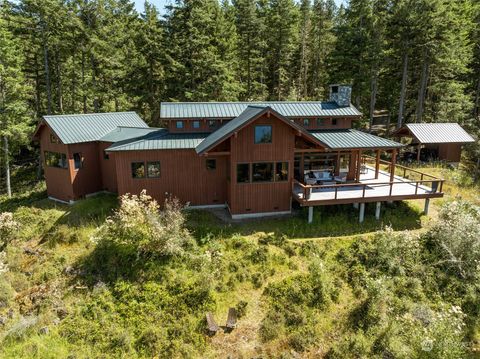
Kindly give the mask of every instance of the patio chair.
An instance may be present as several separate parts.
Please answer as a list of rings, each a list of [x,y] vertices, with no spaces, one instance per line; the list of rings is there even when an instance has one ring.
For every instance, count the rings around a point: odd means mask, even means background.
[[[230,331],[236,328],[237,320],[237,313],[235,308],[229,308],[228,313],[228,315],[226,325],[226,329]]]
[[[213,317],[213,315],[210,311],[206,314],[207,328],[209,335],[213,335],[218,331],[220,330],[219,326],[218,326]]]

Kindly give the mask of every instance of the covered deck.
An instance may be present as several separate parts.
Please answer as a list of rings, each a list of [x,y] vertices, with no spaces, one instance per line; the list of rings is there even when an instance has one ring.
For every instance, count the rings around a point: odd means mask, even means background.
[[[388,202],[412,199],[425,199],[425,212],[428,212],[429,199],[443,197],[443,184],[444,180],[397,164],[381,160],[377,157],[362,156],[362,165],[357,167],[359,172],[354,181],[343,183],[305,184],[298,180],[294,180],[293,191],[293,197],[300,205],[309,207],[309,224],[313,218],[313,206],[344,204],[352,203],[360,208],[359,222],[363,222],[364,218],[365,202],[377,202],[375,217],[379,220],[380,214],[381,202],[388,201]]]

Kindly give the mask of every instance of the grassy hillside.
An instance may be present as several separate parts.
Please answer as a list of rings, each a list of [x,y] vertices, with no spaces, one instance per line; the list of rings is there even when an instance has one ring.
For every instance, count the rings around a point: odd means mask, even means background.
[[[451,194],[448,198],[434,201],[431,219],[421,215],[422,201],[383,206],[382,221],[375,221],[373,207],[367,207],[366,222],[359,226],[356,212],[350,205],[315,210],[314,225],[308,225],[303,211],[294,217],[226,224],[207,211],[186,211],[186,226],[191,234],[178,254],[168,255],[142,250],[117,240],[118,232],[99,233],[97,229],[119,207],[115,196],[103,195],[66,206],[45,200],[42,186],[0,204],[0,211],[11,211],[20,225],[5,251],[8,270],[0,274],[0,356],[7,358],[39,358],[198,357],[207,358],[228,357],[319,357],[342,358],[400,357],[443,358],[474,357],[480,336],[479,315],[479,271],[469,264],[478,259],[478,249],[473,248],[460,267],[443,256],[443,235],[458,239],[459,245],[448,249],[457,253],[465,243],[463,237],[473,238],[466,245],[472,248],[478,228],[475,208],[462,202],[439,209],[460,194],[473,203],[479,204],[478,189],[461,179],[455,171],[436,168],[428,170],[451,178],[446,190]],[[219,324],[224,325],[229,307],[236,307],[240,315],[238,329],[210,337],[205,334],[204,313],[212,311]],[[104,235],[109,240],[95,240]]]

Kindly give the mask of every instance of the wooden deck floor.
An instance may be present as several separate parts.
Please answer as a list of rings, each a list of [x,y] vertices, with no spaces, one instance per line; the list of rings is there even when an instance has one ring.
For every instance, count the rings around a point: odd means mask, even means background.
[[[371,167],[367,167],[367,172],[361,175],[361,184],[367,184],[364,195],[363,186],[359,186],[341,187],[337,188],[337,196],[335,199],[335,188],[312,188],[310,196],[307,200],[304,197],[303,189],[298,184],[294,185],[293,194],[295,199],[303,206],[353,203],[360,202],[368,202],[398,200],[409,199],[442,197],[444,193],[432,191],[432,188],[421,183],[416,190],[416,183],[401,177],[395,175],[394,184],[390,195],[390,185],[385,183],[390,181],[390,176],[387,172],[379,171],[379,178],[375,180],[375,170]]]

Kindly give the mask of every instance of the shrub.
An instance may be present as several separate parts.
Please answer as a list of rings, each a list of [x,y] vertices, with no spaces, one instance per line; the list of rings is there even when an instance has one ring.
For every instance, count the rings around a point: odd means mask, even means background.
[[[2,212],[0,215],[0,251],[4,249],[8,243],[12,240],[14,234],[19,228],[19,224],[14,219],[12,213],[8,212]]]
[[[180,202],[174,198],[169,198],[165,201],[163,210],[161,210],[157,202],[147,195],[144,190],[139,196],[127,194],[121,197],[121,201],[120,208],[110,217],[106,221],[96,234],[95,240],[105,240],[121,246],[132,247],[141,254],[150,254],[162,256],[169,256],[183,254],[185,249],[193,245],[193,240],[190,234],[184,225],[185,220],[182,212]]]
[[[237,313],[238,318],[242,318],[243,317],[246,315],[247,311],[248,302],[241,300],[236,304],[235,308]]]
[[[261,324],[259,329],[259,333],[260,337],[263,342],[267,342],[273,340],[277,338],[282,334],[284,326],[284,319],[281,313],[274,311],[269,311],[263,320]]]

